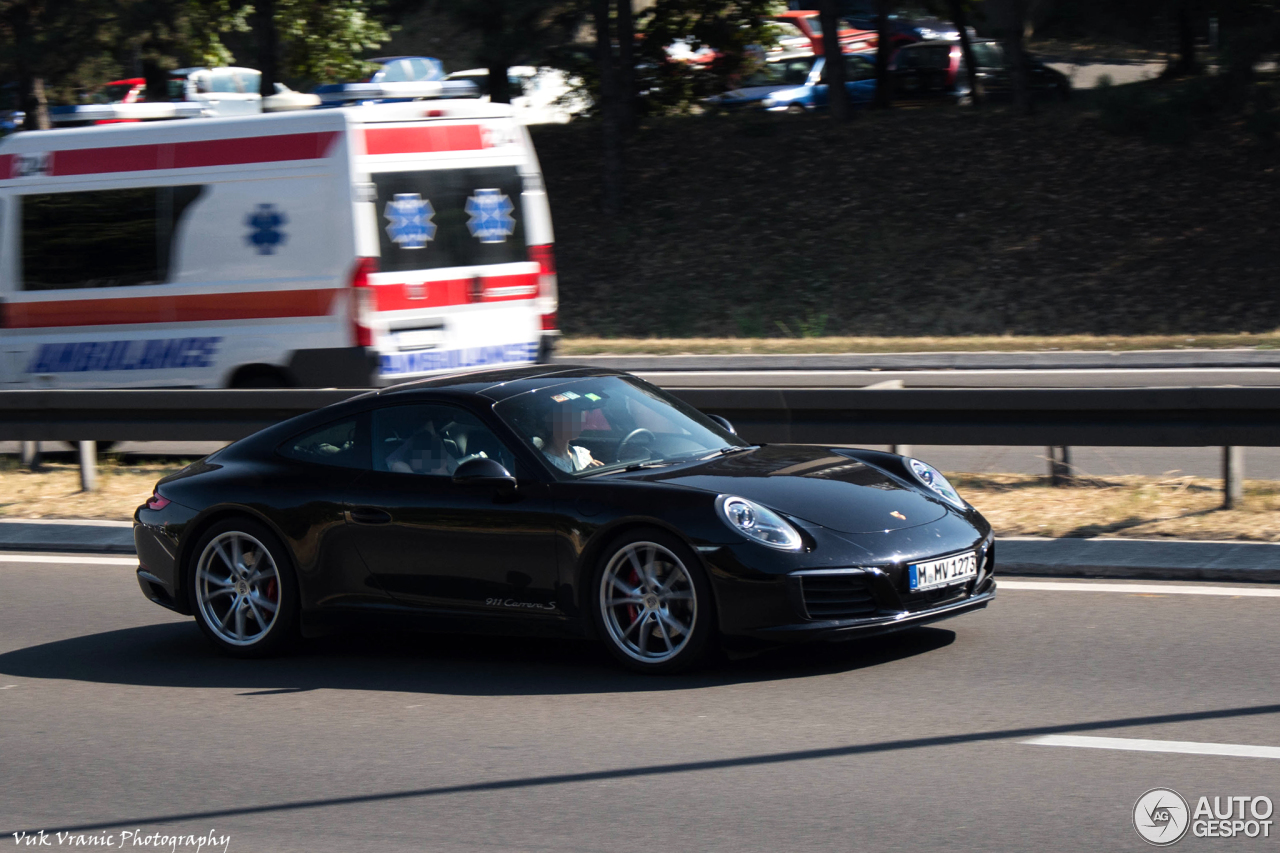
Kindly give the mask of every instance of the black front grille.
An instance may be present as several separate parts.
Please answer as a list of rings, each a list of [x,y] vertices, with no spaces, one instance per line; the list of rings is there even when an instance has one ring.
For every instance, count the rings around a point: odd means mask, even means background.
[[[872,616],[877,612],[878,606],[867,582],[866,576],[861,574],[824,573],[800,576],[801,594],[806,613],[810,619],[823,620],[854,618]]]

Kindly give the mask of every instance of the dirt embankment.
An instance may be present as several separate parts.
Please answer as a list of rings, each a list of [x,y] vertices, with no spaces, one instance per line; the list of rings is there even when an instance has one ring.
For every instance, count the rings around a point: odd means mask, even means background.
[[[639,131],[627,146],[627,216],[612,224],[598,215],[599,133],[592,123],[534,129],[556,222],[563,328],[571,336],[689,336],[1187,334],[1266,332],[1280,327],[1279,248],[1280,155],[1228,130],[1199,136],[1186,145],[1159,145],[1103,132],[1085,104],[1051,105],[1029,119],[1002,110],[902,109],[886,114],[863,113],[843,128],[822,117],[704,116],[656,121]]]

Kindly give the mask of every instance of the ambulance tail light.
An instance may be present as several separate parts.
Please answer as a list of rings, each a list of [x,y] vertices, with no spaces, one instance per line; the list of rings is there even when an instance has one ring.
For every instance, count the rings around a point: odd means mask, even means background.
[[[374,334],[372,326],[372,318],[376,308],[376,293],[369,280],[369,276],[378,271],[378,259],[371,257],[358,258],[352,274],[350,285],[352,293],[350,304],[354,346],[369,347],[374,346]]]
[[[538,284],[538,298],[542,319],[542,331],[554,331],[558,329],[558,280],[556,272],[553,245],[548,245],[529,246],[529,260],[539,265]]]

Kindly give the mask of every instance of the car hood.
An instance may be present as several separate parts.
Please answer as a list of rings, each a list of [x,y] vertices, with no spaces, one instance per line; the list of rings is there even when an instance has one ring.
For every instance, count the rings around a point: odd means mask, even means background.
[[[657,469],[640,474],[637,478],[748,498],[797,519],[843,533],[863,533],[901,529],[936,521],[950,511],[940,499],[932,498],[872,466],[832,449],[799,445],[770,445],[670,470]]]

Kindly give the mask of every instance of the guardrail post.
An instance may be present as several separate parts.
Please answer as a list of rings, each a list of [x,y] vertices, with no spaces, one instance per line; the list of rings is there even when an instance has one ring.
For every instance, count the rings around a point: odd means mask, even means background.
[[[86,492],[96,491],[97,485],[97,477],[96,462],[97,458],[96,447],[96,441],[79,441],[79,448],[80,478],[81,491]]]
[[[1239,506],[1243,497],[1244,463],[1244,448],[1237,446],[1224,446],[1222,450],[1224,490],[1223,508],[1233,508]]]
[[[910,456],[912,453],[912,446],[908,444],[896,444],[894,445],[890,445],[890,452],[896,454],[903,456]]]
[[[20,461],[21,465],[27,469],[34,470],[38,468],[40,464],[40,443],[37,441],[21,441]]]
[[[1055,487],[1069,485],[1072,480],[1071,450],[1069,446],[1050,446],[1046,448],[1049,464],[1050,485]]]

